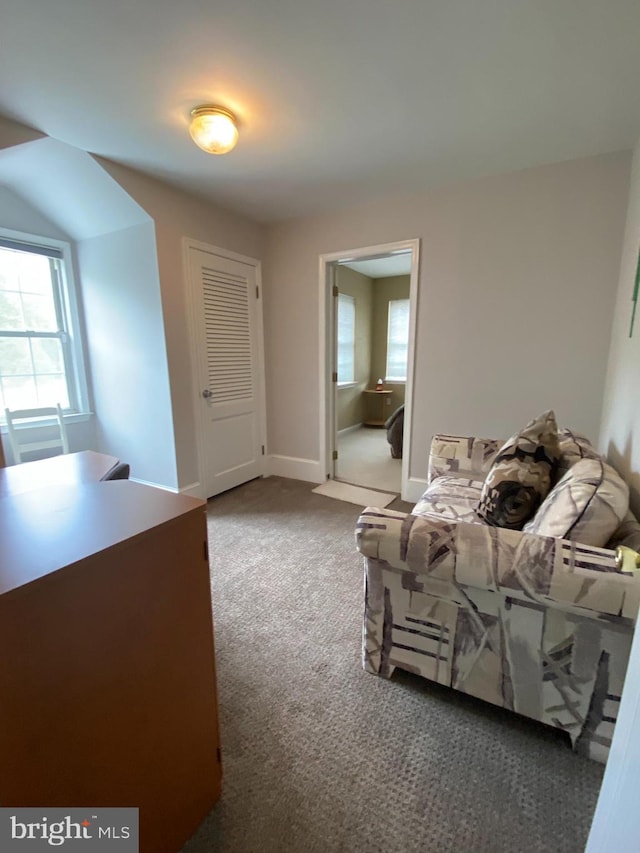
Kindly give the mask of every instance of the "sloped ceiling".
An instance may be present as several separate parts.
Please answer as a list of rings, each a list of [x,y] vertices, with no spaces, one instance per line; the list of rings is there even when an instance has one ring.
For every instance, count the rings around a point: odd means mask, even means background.
[[[0,149],[0,183],[8,187],[72,238],[79,241],[149,221],[150,217],[95,161],[92,156],[72,146],[50,138],[41,139]]]

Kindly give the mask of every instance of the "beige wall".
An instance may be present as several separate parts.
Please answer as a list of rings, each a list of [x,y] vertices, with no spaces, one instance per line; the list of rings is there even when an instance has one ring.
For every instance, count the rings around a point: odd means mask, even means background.
[[[640,305],[636,313],[633,335],[629,338],[633,292],[640,245],[640,141],[635,150],[631,177],[628,209],[612,332],[600,437],[600,447],[629,484],[631,491],[631,505],[636,515],[640,514],[640,397],[638,393],[640,373]]]
[[[621,274],[620,255],[629,184],[630,155],[624,153],[577,160],[364,204],[351,209],[277,224],[268,229],[122,166],[97,160],[154,220],[176,452],[178,485],[184,488],[197,480],[194,424],[182,250],[183,235],[263,260],[269,453],[297,461],[296,476],[318,472],[320,375],[318,255],[415,237],[421,238],[411,471],[413,478],[424,477],[429,438],[436,431],[504,436],[546,407],[555,407],[559,421],[595,437],[602,419],[601,441],[614,461],[636,482],[640,452],[634,444],[638,411],[633,399],[638,333],[628,342],[624,328],[629,307],[640,213],[638,165],[635,169]],[[0,134],[10,144],[40,135],[9,123]],[[616,284],[620,280],[604,410],[602,404]]]
[[[176,458],[179,487],[184,488],[196,482],[198,478],[193,403],[196,390],[192,386],[184,278],[182,237],[187,237],[247,256],[261,260],[264,253],[264,232],[263,227],[231,212],[220,210],[213,205],[156,180],[98,157],[99,162],[126,191],[138,202],[154,221],[155,225],[161,293],[170,381],[173,424],[176,441]]]
[[[373,291],[374,295],[372,334],[372,352],[370,382],[373,388],[379,378],[385,379],[388,324],[388,308],[390,300],[410,298],[410,279],[408,275],[374,279]],[[385,388],[392,391],[391,395],[387,397],[387,417],[399,406],[405,402],[405,383],[385,383]]]
[[[425,478],[430,436],[437,431],[505,437],[543,409],[554,407],[561,423],[595,436],[599,427],[611,323],[627,199],[630,154],[626,153],[589,158],[508,174],[422,193],[388,198],[344,211],[281,223],[267,230],[265,313],[267,352],[268,429],[270,453],[306,462],[309,473],[319,473],[319,308],[318,255],[416,237],[421,239],[414,398],[410,475]]]
[[[336,411],[337,429],[341,430],[363,422],[364,416],[363,390],[368,387],[370,371],[371,353],[372,309],[373,303],[372,280],[360,273],[340,265],[336,270],[335,281],[340,291],[354,297],[356,314],[355,333],[355,385],[336,388]]]
[[[388,383],[385,387],[393,392],[391,396],[385,398],[385,407],[381,408],[379,398],[374,400],[363,395],[364,389],[375,387],[378,378],[385,378],[388,316],[388,304],[391,299],[409,298],[410,280],[408,275],[376,279],[372,279],[342,265],[336,268],[336,282],[341,292],[351,295],[356,299],[356,385],[336,389],[336,402],[337,426],[339,430],[373,419],[387,418],[405,400],[405,383]]]
[[[630,486],[630,505],[635,514],[640,516],[640,400],[638,393],[640,370],[640,305],[636,314],[633,333],[629,338],[632,304],[632,298],[640,245],[640,140],[634,152],[624,242],[622,250],[602,418],[600,447]],[[640,704],[640,633],[636,631],[628,665],[624,689],[610,755],[607,765],[586,850],[590,853],[601,851],[630,851],[636,848],[640,824],[635,800],[640,776],[640,737],[637,723]]]
[[[190,351],[186,307],[182,238],[187,237],[261,260],[264,247],[264,230],[262,226],[143,174],[95,156],[96,161],[153,220],[157,253],[157,274],[154,282],[149,276],[135,279],[140,291],[131,302],[133,310],[142,305],[153,306],[153,322],[160,336],[154,344],[159,354],[166,348],[166,366],[160,354],[155,361],[157,372],[168,371],[170,396],[169,412],[164,414],[158,434],[175,437],[175,449],[164,444],[159,464],[165,472],[161,484],[186,488],[196,483],[198,478],[193,405],[195,392],[191,385]],[[42,138],[42,134],[0,117],[0,149]],[[139,265],[156,264],[156,257],[149,258],[149,245],[139,241]],[[154,380],[145,375],[140,379],[144,384],[144,394],[153,394]],[[110,223],[114,242],[119,241],[122,225]],[[165,387],[162,380],[158,385],[157,406],[161,405]],[[20,213],[22,223],[22,209],[10,204],[9,208],[13,221]],[[74,174],[71,168],[70,180],[82,180],[87,170]],[[143,364],[131,363],[132,377]],[[80,289],[83,285],[83,270],[78,268]],[[87,244],[93,255],[97,257],[96,245]],[[92,447],[97,443],[92,423]],[[119,296],[124,298],[127,290],[123,285]],[[102,382],[111,381],[112,377],[100,376]],[[109,210],[114,213],[112,192]],[[111,182],[105,180],[102,186],[111,187]],[[154,451],[152,441],[148,446],[149,453]],[[104,238],[104,233],[99,230],[95,234]],[[133,244],[128,242],[128,250],[133,251]],[[51,201],[43,196],[41,204]],[[114,439],[104,434],[104,441]],[[0,224],[9,225],[9,219]],[[112,259],[114,268],[118,259]]]

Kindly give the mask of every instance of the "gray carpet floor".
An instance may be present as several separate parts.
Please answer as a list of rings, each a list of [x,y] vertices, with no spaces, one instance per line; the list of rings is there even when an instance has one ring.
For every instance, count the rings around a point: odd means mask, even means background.
[[[604,768],[572,752],[562,733],[398,670],[389,681],[364,673],[360,661],[363,572],[353,533],[359,507],[312,493],[312,484],[274,477],[251,482],[208,502],[212,587],[224,780],[222,798],[184,848],[184,853],[378,853],[486,851],[490,853],[575,853],[584,850]],[[398,500],[391,508],[407,508]]]

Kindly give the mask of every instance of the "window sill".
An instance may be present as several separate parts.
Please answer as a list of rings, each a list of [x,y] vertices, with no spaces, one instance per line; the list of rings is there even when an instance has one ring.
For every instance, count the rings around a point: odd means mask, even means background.
[[[384,383],[390,385],[406,385],[407,381],[406,379],[386,379],[385,378]]]
[[[361,383],[353,382],[338,382],[337,385],[339,389],[343,389],[356,388]]]
[[[31,421],[27,424],[25,423],[20,424],[20,429],[26,429],[39,428],[57,425],[57,420],[54,418],[43,418]],[[82,412],[63,416],[65,425],[76,423],[86,422],[94,416],[94,412]],[[7,427],[5,421],[0,424],[0,434],[7,435]]]

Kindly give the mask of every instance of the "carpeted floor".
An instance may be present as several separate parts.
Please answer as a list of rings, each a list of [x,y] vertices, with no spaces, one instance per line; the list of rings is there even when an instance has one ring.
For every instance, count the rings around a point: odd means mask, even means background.
[[[377,428],[361,427],[358,429],[338,434],[338,459],[336,465],[336,478],[343,481],[368,488],[397,493],[401,492],[402,460],[391,458],[386,430]]]
[[[534,853],[577,853],[584,848],[604,768],[573,753],[561,733],[397,670],[390,682],[363,672],[360,662],[360,645],[363,573],[352,535],[359,507],[312,494],[313,485],[275,477],[254,481],[211,500],[208,509],[224,783],[222,798],[184,849],[184,853],[426,853]],[[398,500],[391,508],[408,508]]]

